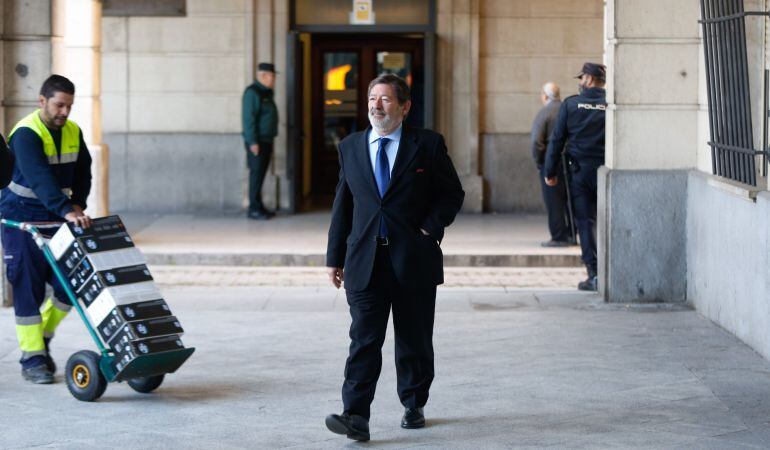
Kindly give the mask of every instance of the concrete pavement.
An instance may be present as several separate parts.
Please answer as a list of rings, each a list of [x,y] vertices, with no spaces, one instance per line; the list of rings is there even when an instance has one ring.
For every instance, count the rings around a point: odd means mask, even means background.
[[[371,421],[372,443],[359,445],[325,430],[323,416],[341,409],[339,392],[347,346],[348,315],[343,293],[327,287],[164,287],[164,294],[187,331],[183,342],[198,349],[191,360],[151,395],[137,394],[124,384],[110,385],[101,401],[87,404],[72,399],[62,382],[49,386],[34,386],[20,379],[11,309],[0,309],[0,447],[5,448],[275,448],[435,448],[440,449],[561,448],[770,448],[770,365],[748,347],[690,309],[675,305],[606,305],[593,295],[567,291],[439,288],[435,334],[437,375],[427,409],[428,427],[422,430],[403,430],[398,426],[402,410],[396,395],[391,332],[384,347],[384,364]],[[61,367],[69,354],[92,346],[77,316],[64,321],[52,349]]]

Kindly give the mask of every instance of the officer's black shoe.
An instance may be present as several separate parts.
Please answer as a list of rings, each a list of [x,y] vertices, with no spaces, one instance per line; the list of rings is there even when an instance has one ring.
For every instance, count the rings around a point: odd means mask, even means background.
[[[593,275],[595,276],[590,277],[583,281],[579,282],[578,289],[582,291],[598,291],[598,285],[597,276]]]
[[[46,364],[40,364],[42,365],[35,366],[28,368],[22,368],[22,375],[24,379],[31,382],[35,384],[49,384],[53,383],[54,379],[53,375],[47,368]]]
[[[271,218],[275,217],[276,213],[274,211],[266,210],[268,209],[263,209],[261,212],[261,214],[265,215],[269,218]]]
[[[249,211],[247,215],[248,219],[259,220],[267,220],[271,217],[266,214],[258,211]]]
[[[369,441],[370,438],[368,420],[361,416],[353,414],[344,413],[340,415],[334,414],[326,416],[325,423],[329,430],[337,434],[345,435],[350,439],[358,441]]]
[[[406,409],[401,421],[401,427],[407,429],[414,429],[423,428],[425,425],[425,419],[423,411],[423,408],[406,408]]]

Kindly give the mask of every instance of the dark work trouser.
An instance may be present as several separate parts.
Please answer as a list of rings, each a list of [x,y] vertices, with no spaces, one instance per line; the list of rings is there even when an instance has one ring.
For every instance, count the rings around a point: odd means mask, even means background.
[[[579,235],[583,261],[590,275],[595,275],[597,271],[596,221],[597,213],[597,171],[599,163],[577,161],[577,170],[572,172],[570,186],[574,210],[575,220]]]
[[[377,252],[371,280],[366,289],[358,292],[346,292],[352,320],[350,331],[351,343],[345,369],[345,379],[342,389],[344,411],[368,418],[382,364],[381,349],[385,338],[389,315],[392,307],[395,344],[395,358],[397,377],[397,390],[401,403],[408,408],[423,407],[428,400],[429,390],[434,377],[434,357],[432,339],[434,319],[436,287],[419,290],[409,290],[402,287],[396,279],[387,247],[379,246]]]
[[[544,173],[541,167],[540,174],[540,181],[544,203],[548,214],[548,223],[551,239],[555,241],[568,241],[572,238],[568,220],[567,195],[566,183],[561,175],[558,176],[558,185],[551,187],[546,184],[544,178]]]
[[[270,161],[273,151],[273,142],[259,142],[260,151],[259,155],[253,155],[246,144],[247,163],[249,170],[249,211],[254,212],[263,212],[265,209],[262,200],[261,194],[265,176],[269,167]]]
[[[48,343],[60,322],[66,317],[71,308],[68,297],[55,276],[53,270],[47,262],[43,253],[37,246],[29,233],[2,225],[2,241],[7,278],[12,287],[17,336],[22,354],[21,361],[22,367],[27,368],[43,364],[48,351]],[[45,300],[46,283],[52,286],[55,297]]]

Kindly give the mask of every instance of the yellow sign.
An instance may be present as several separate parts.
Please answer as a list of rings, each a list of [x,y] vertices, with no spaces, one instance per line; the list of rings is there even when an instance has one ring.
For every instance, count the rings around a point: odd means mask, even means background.
[[[350,14],[350,23],[356,25],[360,24],[367,25],[375,24],[375,15],[373,9],[373,0],[353,0],[353,9]]]

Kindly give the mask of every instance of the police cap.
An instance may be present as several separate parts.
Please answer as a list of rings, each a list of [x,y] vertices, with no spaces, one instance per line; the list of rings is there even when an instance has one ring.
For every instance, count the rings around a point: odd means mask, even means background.
[[[262,62],[258,64],[258,70],[260,71],[264,71],[276,73],[276,72],[274,64]]]
[[[602,80],[606,80],[606,68],[604,65],[588,62],[586,62],[582,67],[581,72],[575,78],[580,78],[584,75],[590,75],[598,79]]]

